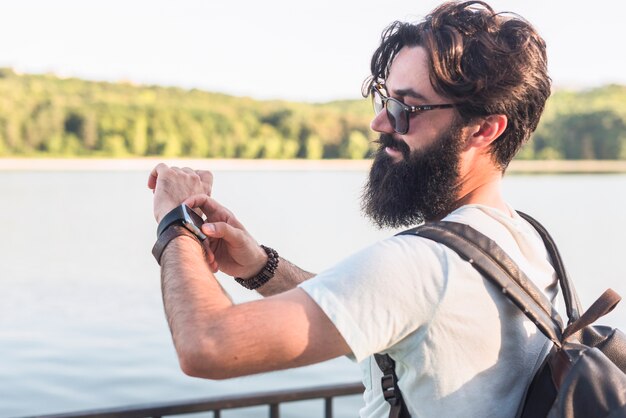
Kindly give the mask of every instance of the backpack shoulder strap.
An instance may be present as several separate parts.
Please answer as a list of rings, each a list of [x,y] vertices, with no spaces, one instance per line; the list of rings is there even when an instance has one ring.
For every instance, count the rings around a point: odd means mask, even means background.
[[[402,232],[397,235],[415,235],[429,239],[445,245],[459,254],[462,258],[466,260],[486,278],[500,289],[504,295],[510,299],[557,347],[561,347],[562,333],[562,322],[549,300],[519,268],[513,260],[492,240],[468,225],[445,221],[424,224]],[[374,354],[376,361],[383,374],[381,382],[384,397],[390,405],[390,418],[400,418],[409,417],[408,410],[397,384],[398,380],[395,370],[395,361],[387,354]]]
[[[415,235],[433,240],[447,246],[466,260],[486,278],[502,291],[503,295],[513,302],[557,347],[561,344],[563,326],[561,319],[549,300],[526,275],[522,272],[514,261],[492,240],[468,225],[446,221],[440,221],[425,224],[417,228],[402,232],[398,235]]]
[[[542,239],[550,257],[558,278],[563,295],[569,325],[578,319],[582,313],[582,306],[580,302],[574,286],[570,280],[556,244],[544,226],[532,217],[524,212],[516,211],[520,216],[532,225],[539,234]]]

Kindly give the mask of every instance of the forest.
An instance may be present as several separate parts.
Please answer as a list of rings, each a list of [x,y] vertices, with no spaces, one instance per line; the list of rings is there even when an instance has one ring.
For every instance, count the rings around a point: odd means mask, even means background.
[[[91,81],[52,75],[19,74],[9,68],[0,68],[0,157],[104,157],[108,158],[156,156],[167,157],[274,159],[363,159],[371,155],[376,136],[369,128],[372,112],[369,100],[351,100],[322,103],[309,103],[278,101],[264,101],[192,89]],[[609,85],[591,89],[579,90],[556,89],[549,100],[543,118],[532,139],[518,155],[518,159],[626,159],[626,85]]]

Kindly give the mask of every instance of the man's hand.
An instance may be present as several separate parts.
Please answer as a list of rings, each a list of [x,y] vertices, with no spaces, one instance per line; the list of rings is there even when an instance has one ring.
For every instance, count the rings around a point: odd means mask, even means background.
[[[187,198],[184,203],[193,208],[199,208],[207,217],[206,223],[202,226],[202,230],[209,238],[210,252],[214,254],[214,261],[219,269],[230,276],[247,278],[252,277],[262,270],[268,260],[265,252],[230,211],[216,201],[205,194],[200,194]],[[214,270],[215,263],[211,266]]]
[[[153,190],[154,194],[153,206],[154,214],[157,223],[170,211],[182,203],[187,198],[193,195],[202,194],[209,196],[211,193],[213,181],[213,176],[210,171],[202,170],[194,170],[187,168],[168,167],[166,164],[160,163],[151,172],[148,181],[148,187]]]

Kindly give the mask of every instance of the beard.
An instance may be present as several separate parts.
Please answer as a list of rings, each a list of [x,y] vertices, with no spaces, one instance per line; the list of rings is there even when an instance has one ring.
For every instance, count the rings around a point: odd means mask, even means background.
[[[398,141],[390,134],[382,134],[377,142],[381,145],[375,154],[374,161],[362,197],[362,211],[380,228],[388,227],[393,228],[406,227],[427,221],[440,219],[453,210],[457,199],[459,184],[459,163],[462,144],[460,125],[455,125],[441,135],[428,147],[411,152],[405,141]],[[392,147],[402,152],[404,159],[396,163],[386,152],[385,147]]]

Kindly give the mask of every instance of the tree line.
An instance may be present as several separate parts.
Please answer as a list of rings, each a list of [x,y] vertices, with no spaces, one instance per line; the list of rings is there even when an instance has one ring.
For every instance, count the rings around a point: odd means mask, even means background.
[[[191,89],[89,81],[72,78],[66,79],[51,75],[18,74],[7,67],[0,70],[0,156],[101,157],[128,157],[159,156],[163,157],[311,159],[332,158],[362,159],[368,157],[375,148],[376,134],[369,129],[372,113],[369,100],[349,100],[317,104],[280,101],[262,101]],[[556,91],[549,100],[544,116],[531,142],[522,149],[518,158],[529,159],[626,159],[626,86],[611,85],[584,91]]]

